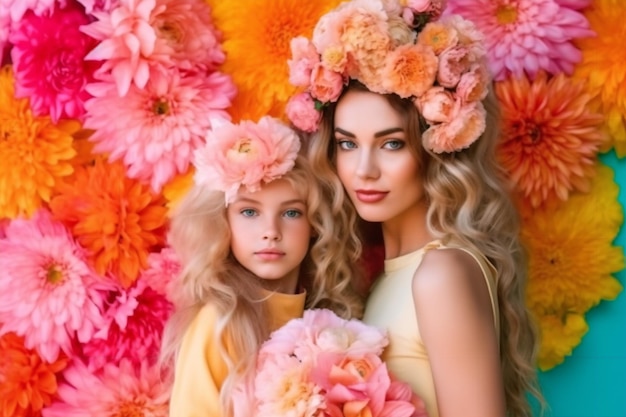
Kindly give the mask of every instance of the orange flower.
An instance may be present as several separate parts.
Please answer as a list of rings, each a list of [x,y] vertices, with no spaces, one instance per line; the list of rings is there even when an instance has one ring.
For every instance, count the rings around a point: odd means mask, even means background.
[[[593,174],[598,151],[605,138],[601,130],[602,116],[589,110],[588,105],[591,96],[584,93],[582,84],[572,80],[562,73],[548,80],[546,73],[540,73],[532,83],[525,77],[507,80],[496,83],[496,93],[502,107],[502,133],[498,156],[528,203],[533,207],[539,207],[551,199],[566,200],[572,191],[589,191],[589,179]]]
[[[222,32],[224,39],[223,47],[227,58],[221,69],[232,76],[238,90],[238,94],[229,110],[235,122],[245,119],[257,120],[264,115],[283,117],[285,104],[297,89],[288,82],[289,76],[287,62],[291,57],[290,43],[292,38],[299,36],[311,37],[314,26],[321,16],[339,4],[341,0],[306,1],[294,0],[275,0],[271,1],[241,0],[234,2],[215,0],[207,0],[213,9],[212,15],[216,26]]]
[[[418,97],[425,93],[433,84],[437,76],[438,60],[431,48],[419,44],[415,45],[411,44],[406,44],[398,47],[388,55],[382,74],[380,75],[383,79],[382,83],[384,88],[395,93],[404,98],[414,96]]]
[[[122,163],[109,164],[97,159],[93,166],[77,168],[75,184],[62,184],[59,188],[59,195],[52,199],[50,207],[55,217],[69,226],[79,243],[90,252],[96,271],[101,274],[113,273],[126,288],[135,281],[141,269],[146,267],[148,253],[159,249],[164,243],[164,230],[167,209],[163,198],[152,193],[149,187],[126,177]]]
[[[40,416],[42,408],[49,405],[58,388],[56,374],[63,370],[67,365],[67,358],[61,357],[53,363],[46,363],[38,356],[36,352],[25,348],[23,339],[14,333],[7,333],[0,337],[0,387],[0,415],[7,417],[31,417]]]
[[[0,160],[4,162],[0,163],[0,217],[15,218],[22,215],[29,216],[44,203],[50,200],[54,186],[60,179],[69,175],[74,171],[69,161],[76,153],[72,146],[72,134],[81,127],[77,121],[63,120],[54,126],[49,117],[34,117],[27,99],[14,99],[14,79],[10,65],[0,69]]]

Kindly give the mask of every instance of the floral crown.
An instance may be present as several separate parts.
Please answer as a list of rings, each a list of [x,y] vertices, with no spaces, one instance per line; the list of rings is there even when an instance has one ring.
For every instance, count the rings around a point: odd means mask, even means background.
[[[212,189],[224,192],[226,205],[232,202],[240,187],[245,186],[249,192],[258,191],[261,186],[283,176],[293,168],[300,148],[300,139],[293,130],[277,119],[265,115],[256,123],[249,121],[243,121],[238,124],[233,124],[225,120],[213,121],[213,128],[207,135],[207,144],[194,152],[194,164],[196,168],[194,179],[195,183]]]
[[[353,0],[342,4],[322,17],[316,26],[311,40],[300,36],[291,40],[292,59],[288,61],[290,74],[289,79],[293,85],[304,88],[303,92],[291,97],[286,108],[286,115],[296,127],[306,132],[315,132],[318,128],[323,107],[332,102],[336,102],[351,79],[359,81],[372,92],[384,94],[394,93],[403,98],[411,98],[428,127],[422,134],[423,146],[437,153],[457,151],[468,147],[483,133],[486,123],[486,112],[481,102],[486,96],[491,79],[487,69],[486,54],[482,36],[472,23],[457,15],[440,17],[446,0]]]

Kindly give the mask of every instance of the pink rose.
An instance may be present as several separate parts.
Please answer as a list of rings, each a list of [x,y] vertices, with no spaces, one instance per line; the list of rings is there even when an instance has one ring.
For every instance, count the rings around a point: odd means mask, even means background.
[[[317,64],[313,69],[311,75],[311,79],[310,94],[323,103],[336,101],[341,93],[344,85],[344,80],[342,75],[336,72],[326,69],[322,64]]]
[[[309,87],[312,69],[319,63],[319,56],[313,44],[305,37],[299,36],[291,40],[291,45],[292,59],[288,61],[289,71],[289,80],[292,85],[297,86]]]
[[[439,86],[435,86],[430,88],[425,94],[416,99],[415,103],[419,111],[427,122],[431,123],[440,123],[450,121],[454,111],[456,102],[452,94],[444,88]]]
[[[469,49],[462,46],[458,46],[445,50],[440,56],[439,67],[437,76],[437,80],[442,87],[453,88],[458,84],[462,74],[468,70],[470,65],[469,54]]]
[[[316,109],[314,100],[308,93],[304,92],[291,97],[286,106],[286,114],[290,121],[299,129],[305,132],[314,132],[317,130],[321,117],[321,112]]]
[[[486,113],[481,101],[476,101],[456,106],[449,123],[442,123],[433,125],[426,130],[422,136],[422,139],[424,147],[431,150],[436,153],[451,152],[459,151],[470,146],[473,142],[477,140],[484,131],[486,126]]]
[[[483,65],[477,64],[473,64],[469,71],[462,75],[456,89],[457,97],[464,101],[475,101],[484,99],[488,93],[488,87],[491,81],[487,68]]]

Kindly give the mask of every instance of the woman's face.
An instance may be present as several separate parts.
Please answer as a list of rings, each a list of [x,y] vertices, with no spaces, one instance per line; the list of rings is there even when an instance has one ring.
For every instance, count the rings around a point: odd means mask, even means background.
[[[338,175],[358,213],[364,220],[372,222],[386,222],[399,219],[414,212],[418,204],[424,197],[424,189],[419,173],[418,161],[407,145],[408,138],[402,116],[390,105],[385,97],[371,92],[351,90],[344,95],[337,105],[334,118],[334,132],[336,151],[336,162]]]

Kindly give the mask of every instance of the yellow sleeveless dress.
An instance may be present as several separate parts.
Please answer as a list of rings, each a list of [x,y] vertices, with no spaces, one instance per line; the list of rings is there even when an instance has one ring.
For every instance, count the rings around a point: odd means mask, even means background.
[[[390,342],[383,354],[383,359],[392,373],[399,379],[410,384],[414,392],[424,400],[429,417],[438,417],[436,396],[429,359],[421,337],[415,313],[412,292],[412,280],[425,252],[434,249],[457,248],[470,254],[480,266],[488,286],[490,294],[496,329],[499,329],[499,319],[495,276],[495,269],[483,255],[470,249],[449,244],[445,246],[435,240],[414,252],[391,259],[385,260],[384,273],[374,284],[367,300],[363,322],[387,330]]]

